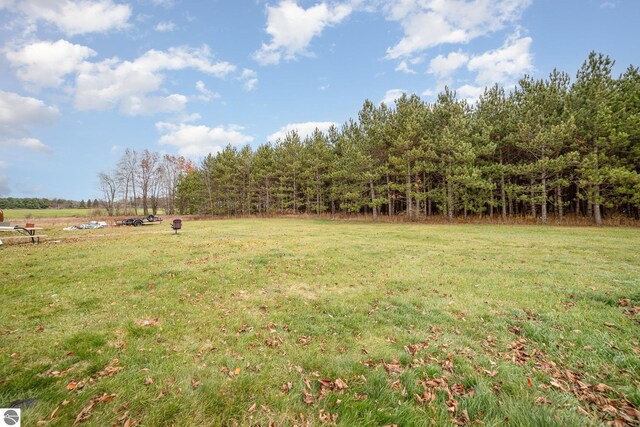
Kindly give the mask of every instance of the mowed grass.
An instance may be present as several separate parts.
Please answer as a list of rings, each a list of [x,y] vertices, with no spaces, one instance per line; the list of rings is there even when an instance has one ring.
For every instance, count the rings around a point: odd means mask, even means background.
[[[637,307],[640,303],[640,230],[627,228],[577,228],[399,224],[283,219],[185,222],[177,237],[166,225],[141,229],[119,228],[100,238],[99,230],[74,232],[76,236],[96,236],[35,245],[13,245],[0,248],[0,319],[0,408],[20,399],[37,398],[35,405],[23,410],[24,425],[141,425],[147,426],[198,425],[451,425],[456,424],[567,426],[597,425],[618,419],[633,425],[634,409],[640,406],[640,331]],[[45,230],[52,240],[58,231]]]

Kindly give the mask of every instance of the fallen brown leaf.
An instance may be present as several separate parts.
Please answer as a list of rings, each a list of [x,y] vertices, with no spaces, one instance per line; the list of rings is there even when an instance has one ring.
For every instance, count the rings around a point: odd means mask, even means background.
[[[103,378],[112,376],[123,370],[124,370],[124,368],[120,366],[118,366],[120,362],[119,359],[115,358],[116,359],[112,359],[109,363],[102,371],[98,372],[98,377]]]
[[[302,391],[303,401],[308,404],[313,404],[315,400],[315,396],[309,393],[304,389]]]
[[[539,397],[534,401],[538,404],[546,404],[551,405],[551,402],[547,399],[544,397]]]
[[[382,363],[384,367],[388,374],[392,375],[394,374],[398,374],[402,373],[402,367],[400,363],[400,362],[395,359],[388,363],[383,360],[382,359]]]
[[[160,322],[159,318],[154,318],[150,319],[141,319],[136,322],[138,326],[145,327],[152,327],[157,326],[161,323]]]
[[[284,393],[288,393],[292,388],[292,384],[291,382],[287,382],[281,386],[281,391]]]
[[[101,403],[108,403],[112,400],[118,395],[114,394],[109,394],[105,393],[102,395],[97,395],[92,398],[77,416],[74,422],[74,426],[81,422],[82,422],[89,418],[92,411],[96,404]]]
[[[498,373],[498,371],[494,370],[490,371],[486,369],[482,369],[482,373],[483,371],[487,376],[491,377],[495,377]]]
[[[297,340],[298,343],[303,345],[307,345],[310,344],[311,340],[312,340],[310,336],[300,336]]]
[[[268,338],[264,340],[264,342],[265,344],[270,347],[279,347],[280,345],[280,341],[276,340],[278,339],[270,338]]]
[[[461,411],[460,416],[455,419],[455,424],[462,426],[469,425],[471,422],[470,418],[466,409],[465,409]]]
[[[49,418],[52,420],[56,415],[59,410],[62,406],[63,405],[58,405],[51,413]]]
[[[77,381],[73,380],[67,384],[66,389],[70,391],[72,391],[78,389],[82,389],[84,386],[84,382],[82,381]]]

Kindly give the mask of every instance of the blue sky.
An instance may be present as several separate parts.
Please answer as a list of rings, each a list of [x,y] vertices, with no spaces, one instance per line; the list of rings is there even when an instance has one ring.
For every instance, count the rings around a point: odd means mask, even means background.
[[[555,67],[573,76],[592,49],[615,58],[617,75],[630,64],[640,66],[640,0],[629,0],[255,0],[0,0],[0,197],[101,198],[96,174],[111,170],[126,148],[184,155],[196,161],[228,144],[257,146],[297,128],[301,135],[355,118],[365,99],[389,103],[403,92],[420,94],[427,102],[448,84],[462,98],[474,99],[495,81],[509,89],[524,73],[544,78]]]

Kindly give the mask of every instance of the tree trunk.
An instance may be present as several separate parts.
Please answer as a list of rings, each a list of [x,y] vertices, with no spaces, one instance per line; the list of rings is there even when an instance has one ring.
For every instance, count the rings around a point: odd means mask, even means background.
[[[378,213],[376,204],[375,199],[376,198],[374,186],[372,180],[369,181],[370,187],[370,192],[372,204],[372,210],[373,220],[377,220]]]
[[[425,217],[428,215],[428,209],[427,207],[428,201],[427,184],[426,175],[423,171],[423,186],[424,206],[424,210],[423,210]]]
[[[564,215],[564,208],[563,204],[562,191],[560,186],[559,184],[556,188],[557,210],[557,215],[559,219],[562,219]]]
[[[431,182],[429,182],[428,187],[427,200],[426,198],[427,208],[427,214],[429,217],[432,216],[432,203],[430,195],[431,193]]]
[[[600,203],[600,188],[599,184],[594,184],[593,201],[593,208],[594,220],[596,225],[601,225],[602,223]],[[598,157],[598,148],[597,143],[594,147],[595,161],[595,166],[597,172],[599,170]]]
[[[513,201],[511,194],[512,193],[508,193],[508,201],[509,213],[509,217],[512,217],[514,213],[513,210],[514,210]]]
[[[297,187],[296,172],[294,169],[293,180],[293,208],[295,213],[297,213]]]
[[[453,221],[454,212],[453,199],[453,191],[452,184],[450,179],[448,179],[447,182],[447,203],[448,221],[451,222]]]
[[[599,184],[594,185],[593,198],[593,213],[594,221],[596,225],[602,225],[601,209],[599,201],[600,193],[600,188]]]
[[[320,213],[321,191],[321,188],[319,176],[319,173],[316,169],[316,214],[319,215]]]
[[[395,214],[394,209],[394,204],[392,192],[390,185],[390,180],[388,172],[386,175],[387,188],[388,206],[388,214],[389,216],[393,216]]]
[[[547,191],[546,180],[546,176],[542,176],[542,196],[543,198],[541,206],[541,219],[543,224],[547,224]]]
[[[134,174],[132,170],[131,174],[131,178],[133,197],[133,202],[134,212],[137,217],[138,212],[137,211],[137,205],[136,188]]]
[[[502,213],[502,219],[506,221],[507,213],[506,193],[505,186],[505,180],[504,171],[502,167],[503,165],[502,153],[500,154],[501,176],[501,191]]]
[[[491,194],[489,206],[489,215],[490,219],[493,219],[494,209],[494,199],[493,190],[491,190]]]
[[[412,211],[411,185],[411,170],[409,162],[407,165],[406,188],[406,195],[407,211],[407,215],[408,219],[412,219],[413,214]]]
[[[534,181],[532,177],[530,180],[530,189],[531,209],[531,214],[533,218],[536,218],[537,214],[536,204],[535,200]]]
[[[269,214],[270,212],[270,188],[267,182],[266,189],[266,207],[265,205],[266,213]]]
[[[143,188],[142,200],[143,206],[143,215],[146,216],[148,215],[148,196],[146,188]]]
[[[128,213],[128,183],[129,182],[125,183],[124,203],[124,214],[127,215]]]

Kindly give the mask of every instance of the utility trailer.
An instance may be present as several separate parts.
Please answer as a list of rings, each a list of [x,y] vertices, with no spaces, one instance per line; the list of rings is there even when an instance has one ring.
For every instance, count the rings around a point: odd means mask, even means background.
[[[132,226],[136,227],[141,226],[147,224],[162,223],[163,219],[157,216],[151,214],[145,217],[129,218],[114,221],[117,226]]]

